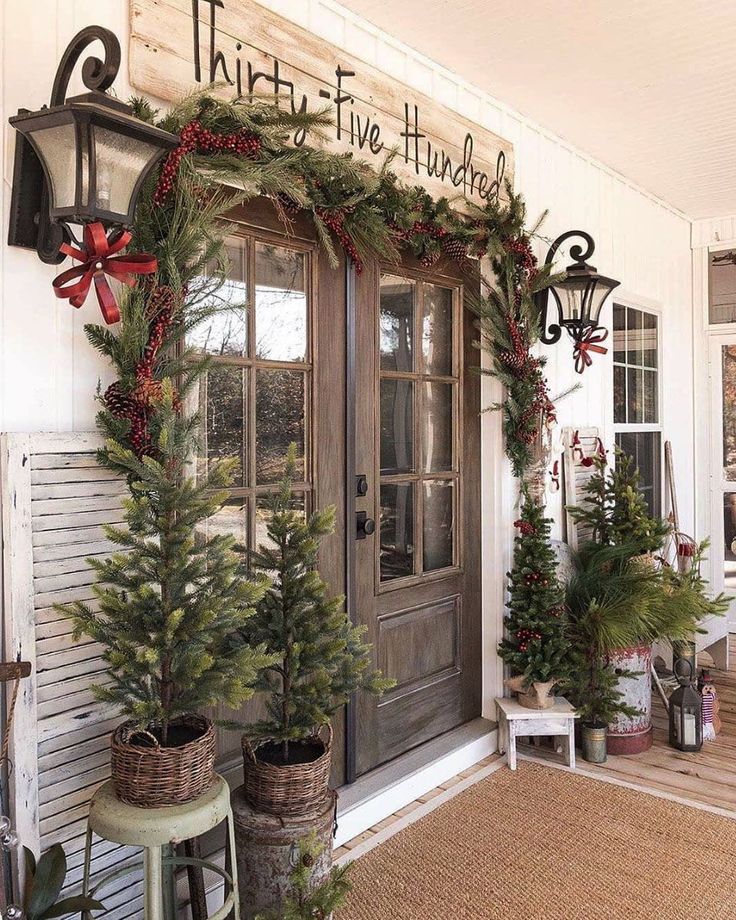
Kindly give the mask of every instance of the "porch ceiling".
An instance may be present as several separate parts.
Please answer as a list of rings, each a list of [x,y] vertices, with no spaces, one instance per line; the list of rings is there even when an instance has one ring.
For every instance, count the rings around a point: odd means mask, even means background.
[[[592,0],[533,0],[524,4],[495,0],[341,0],[346,7],[603,162],[694,218],[736,214],[736,6],[732,0],[646,0]]]

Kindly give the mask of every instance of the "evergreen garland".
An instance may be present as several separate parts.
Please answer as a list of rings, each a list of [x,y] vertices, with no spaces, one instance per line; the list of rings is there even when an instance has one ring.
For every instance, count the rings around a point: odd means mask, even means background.
[[[157,256],[159,267],[157,278],[140,283],[122,304],[123,319],[117,336],[98,326],[86,327],[90,341],[113,361],[120,378],[102,395],[102,427],[141,456],[153,451],[156,438],[149,433],[159,381],[183,373],[187,385],[192,383],[191,354],[173,361],[170,346],[212,310],[207,295],[222,282],[228,265],[222,241],[226,230],[222,219],[235,204],[262,194],[271,198],[287,228],[297,212],[310,215],[329,260],[336,265],[336,245],[344,250],[359,271],[368,256],[397,261],[402,248],[407,248],[427,267],[445,257],[472,274],[480,273],[471,259],[489,255],[497,282],[482,309],[482,345],[493,349],[495,375],[508,387],[509,399],[504,403],[506,448],[517,476],[524,471],[541,419],[551,422],[555,414],[543,373],[543,359],[531,357],[530,349],[538,337],[538,323],[531,297],[550,282],[548,269],[537,270],[525,226],[523,199],[506,183],[506,202],[491,200],[482,207],[469,204],[469,215],[460,214],[446,197],[435,201],[423,188],[402,183],[391,170],[391,156],[379,172],[350,154],[336,154],[305,144],[295,148],[289,141],[297,132],[302,139],[318,138],[330,120],[322,113],[289,113],[268,102],[243,99],[225,103],[206,90],[186,98],[162,117],[143,99],[133,99],[135,115],[179,136],[181,142],[141,190],[134,228],[134,247]],[[219,267],[204,280],[206,265]]]
[[[523,675],[526,685],[562,679],[567,675],[570,648],[566,633],[564,590],[558,581],[556,573],[557,562],[555,553],[550,543],[550,519],[545,517],[543,507],[532,500],[525,494],[520,518],[514,523],[519,532],[515,539],[513,567],[509,573],[508,614],[506,620],[506,636],[499,646],[499,654],[509,666],[513,675]]]

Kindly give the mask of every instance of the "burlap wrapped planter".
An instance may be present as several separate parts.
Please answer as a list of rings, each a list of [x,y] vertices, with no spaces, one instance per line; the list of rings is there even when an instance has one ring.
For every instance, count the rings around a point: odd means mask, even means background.
[[[242,739],[244,762],[244,796],[253,808],[270,814],[294,817],[306,815],[323,806],[328,789],[331,761],[332,728],[327,724],[304,742],[290,742],[295,746],[299,744],[313,747],[318,756],[308,761],[284,765],[270,762],[259,757],[259,751],[263,753],[273,746],[275,742],[263,741],[254,745],[245,735]],[[320,733],[324,730],[326,737],[322,738]]]
[[[125,722],[116,729],[111,738],[111,758],[112,778],[117,798],[128,804],[144,808],[153,808],[178,805],[192,801],[204,793],[214,781],[215,741],[214,725],[210,720],[198,715],[190,715],[171,721],[169,728],[170,732],[185,737],[189,734],[193,738],[175,746],[162,747],[154,734],[138,729],[135,722]]]

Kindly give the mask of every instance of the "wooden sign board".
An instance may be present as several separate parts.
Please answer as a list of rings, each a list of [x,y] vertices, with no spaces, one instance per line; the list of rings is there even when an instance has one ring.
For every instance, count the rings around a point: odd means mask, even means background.
[[[390,168],[405,181],[425,187],[433,196],[462,197],[481,205],[504,196],[504,180],[513,178],[513,145],[440,104],[416,92],[355,57],[250,0],[131,0],[130,80],[137,89],[166,101],[176,101],[196,88],[215,82],[225,84],[217,91],[226,96],[272,95],[295,112],[328,110],[335,123],[327,132],[329,149],[351,152],[379,166],[393,149],[397,152]],[[292,140],[298,145],[306,142],[302,132],[296,132]]]

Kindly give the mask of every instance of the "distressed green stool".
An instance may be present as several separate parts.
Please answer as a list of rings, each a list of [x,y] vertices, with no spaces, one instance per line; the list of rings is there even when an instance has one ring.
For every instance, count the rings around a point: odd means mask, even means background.
[[[98,788],[91,801],[86,839],[83,888],[84,893],[99,899],[104,899],[103,887],[112,881],[133,873],[143,866],[144,874],[144,920],[161,920],[175,915],[172,895],[168,894],[166,911],[163,903],[168,890],[164,883],[164,869],[180,867],[200,867],[208,869],[225,879],[225,899],[223,905],[208,920],[223,920],[232,913],[234,920],[240,920],[233,819],[228,785],[222,777],[218,776],[208,791],[190,803],[168,807],[146,809],[122,803],[115,795],[111,781]],[[231,857],[231,872],[200,858],[164,855],[164,851],[179,843],[199,836],[213,829],[223,821],[227,821],[227,843]],[[144,848],[143,860],[132,860],[105,875],[90,888],[91,856],[93,834],[111,842]]]

